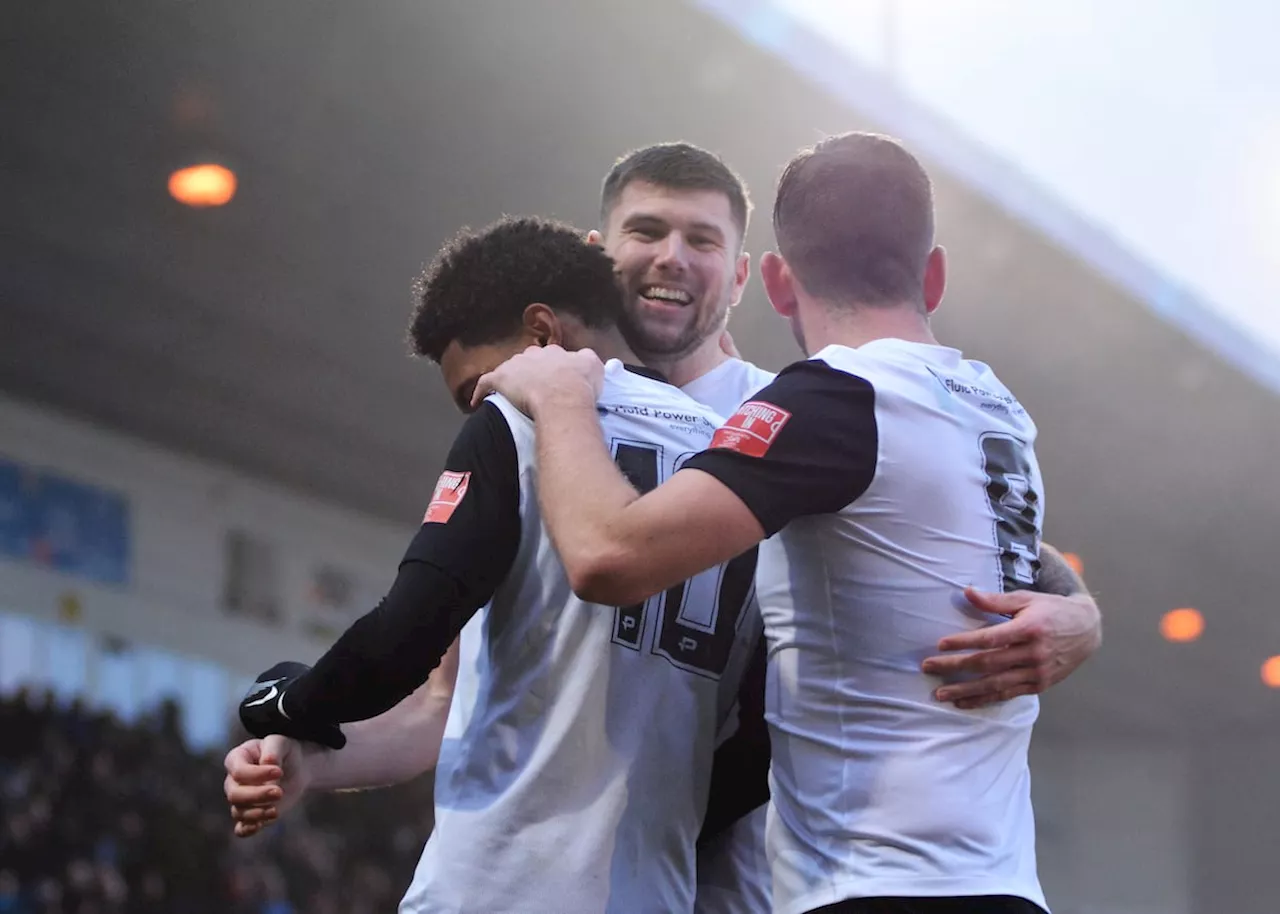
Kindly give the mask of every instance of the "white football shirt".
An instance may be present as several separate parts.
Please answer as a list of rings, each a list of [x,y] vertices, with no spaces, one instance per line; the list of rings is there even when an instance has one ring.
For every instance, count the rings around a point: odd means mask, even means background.
[[[856,897],[1015,895],[1045,906],[1036,873],[1027,748],[1039,702],[1029,696],[976,711],[961,711],[931,697],[939,682],[919,669],[943,635],[988,624],[961,596],[965,585],[998,592],[1034,583],[1043,514],[1043,489],[1034,452],[1035,423],[988,367],[947,348],[884,338],[855,349],[833,346],[787,370],[730,418],[707,453],[690,462],[733,488],[774,536],[761,545],[757,586],[770,652],[767,705],[773,749],[768,837],[775,912],[797,914]]]
[[[722,417],[732,415],[739,405],[755,393],[765,387],[775,379],[776,374],[742,359],[731,358],[683,386],[681,390],[698,402],[710,408]]]
[[[754,558],[736,560],[636,606],[610,608],[582,602],[574,595],[541,520],[537,499],[534,430],[529,420],[500,397],[494,397],[515,442],[520,484],[521,543],[514,564],[491,601],[464,629],[458,683],[436,774],[436,824],[400,909],[403,914],[435,912],[664,914],[693,910],[695,886],[694,846],[702,824],[716,733],[727,708],[720,681],[738,681],[760,629],[743,624],[753,588]],[[604,432],[618,465],[642,491],[668,478],[684,458],[706,447],[721,418],[675,388],[609,363],[599,407]]]

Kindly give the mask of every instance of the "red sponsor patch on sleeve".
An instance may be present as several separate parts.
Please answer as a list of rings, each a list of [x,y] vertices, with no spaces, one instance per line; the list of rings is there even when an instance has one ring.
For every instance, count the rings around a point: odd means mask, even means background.
[[[439,478],[431,500],[423,518],[423,523],[447,523],[467,492],[471,472],[444,471]]]
[[[763,457],[791,416],[790,412],[764,401],[750,401],[745,403],[715,432],[709,447],[733,450],[748,456]]]

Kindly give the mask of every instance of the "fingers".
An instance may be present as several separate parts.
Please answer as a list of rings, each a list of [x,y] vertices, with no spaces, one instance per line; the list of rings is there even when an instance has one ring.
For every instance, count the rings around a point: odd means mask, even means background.
[[[234,834],[238,837],[250,837],[265,827],[273,823],[279,816],[279,809],[270,801],[280,799],[281,793],[278,788],[254,788],[258,793],[235,791],[228,783],[226,790],[230,804],[230,814],[234,824]]]
[[[1027,642],[1036,636],[1038,628],[1033,621],[1016,618],[1005,622],[943,637],[938,643],[939,652],[962,651],[977,651],[1004,648]]]
[[[980,707],[1022,695],[1042,692],[1045,685],[1037,667],[1021,667],[968,682],[948,684],[937,689],[934,694],[939,701],[951,702],[964,709]]]
[[[489,395],[497,390],[495,381],[494,372],[490,372],[481,376],[477,382],[471,398],[470,405],[473,409],[478,408]]]
[[[252,807],[230,806],[231,817],[235,822],[250,825],[262,825],[269,824],[277,819],[279,815],[278,807]]]
[[[278,813],[274,810],[258,811],[260,810],[246,811],[247,812],[261,813],[250,819],[243,819],[237,816],[237,810],[233,807],[232,815],[235,820],[233,827],[234,836],[243,838],[252,836],[274,823]]]
[[[530,346],[522,353],[510,359],[478,380],[471,398],[471,407],[476,408],[490,394],[503,391],[504,382],[508,387],[520,388],[538,378],[541,372],[571,370],[598,390],[604,364],[594,350],[586,348],[570,352],[555,344],[543,346]]]
[[[224,766],[229,778],[243,784],[263,784],[281,779],[283,772],[277,764],[267,762],[262,756],[264,740],[253,739],[241,744],[230,751],[225,758]]]
[[[979,697],[957,700],[954,705],[961,710],[977,709],[1008,701],[1019,696],[1037,694],[1035,686],[1029,683],[1025,683],[1003,690],[998,693]]]
[[[276,804],[283,798],[283,790],[278,783],[284,773],[279,765],[290,755],[296,743],[283,736],[270,736],[261,740],[249,740],[234,748],[227,754],[224,763],[227,773],[224,783],[224,793],[229,804],[236,837],[245,838],[256,834],[279,817],[279,810]]]
[[[1033,645],[1020,644],[1006,649],[976,651],[969,653],[953,653],[927,658],[922,665],[922,670],[927,674],[941,676],[952,676],[962,674],[996,674],[1020,667],[1033,666],[1039,661],[1038,651]]]
[[[283,796],[283,790],[274,783],[266,785],[247,785],[236,781],[229,775],[224,782],[224,794],[229,804],[240,806],[267,806],[278,802]]]
[[[260,762],[264,766],[277,766],[276,770],[282,770],[288,758],[297,745],[296,741],[281,735],[274,734],[266,736],[262,741],[261,758]]]
[[[234,832],[237,837],[249,837],[276,820],[279,815],[279,808],[275,805],[284,795],[280,787],[274,785],[262,786],[243,785],[236,782],[230,774],[224,782],[224,792],[230,806],[230,815],[235,823]]]
[[[226,767],[228,779],[243,785],[260,786],[269,784],[279,781],[283,776],[283,771],[279,766],[272,764],[257,764],[228,758]]]
[[[233,764],[256,764],[260,761],[261,739],[250,739],[229,750],[224,759],[224,768],[230,774]]]
[[[984,612],[1005,615],[1015,615],[1028,605],[1031,595],[1030,591],[1015,591],[1008,593],[995,593],[983,591],[968,586],[964,591],[965,598],[974,606]]]

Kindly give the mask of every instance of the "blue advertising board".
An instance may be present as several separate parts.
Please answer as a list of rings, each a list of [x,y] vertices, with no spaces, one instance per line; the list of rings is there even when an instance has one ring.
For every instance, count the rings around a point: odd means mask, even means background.
[[[34,469],[0,455],[0,555],[107,584],[122,585],[129,584],[131,552],[129,505],[125,496],[48,471]]]

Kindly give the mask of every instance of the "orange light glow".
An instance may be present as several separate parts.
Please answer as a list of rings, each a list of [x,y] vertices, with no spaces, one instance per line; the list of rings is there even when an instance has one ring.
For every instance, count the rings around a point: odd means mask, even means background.
[[[1191,608],[1180,608],[1168,612],[1163,616],[1160,626],[1161,633],[1166,639],[1176,642],[1190,642],[1199,638],[1204,631],[1204,618],[1198,610]]]
[[[1078,554],[1071,552],[1065,552],[1063,557],[1068,565],[1076,574],[1083,575],[1084,569],[1083,562]]]
[[[194,207],[211,207],[224,205],[234,197],[237,187],[237,180],[235,174],[225,167],[215,164],[200,164],[175,171],[169,178],[168,187],[173,198],[186,205]]]
[[[1261,673],[1263,681],[1266,685],[1272,688],[1280,688],[1280,655],[1271,657],[1263,664]]]

